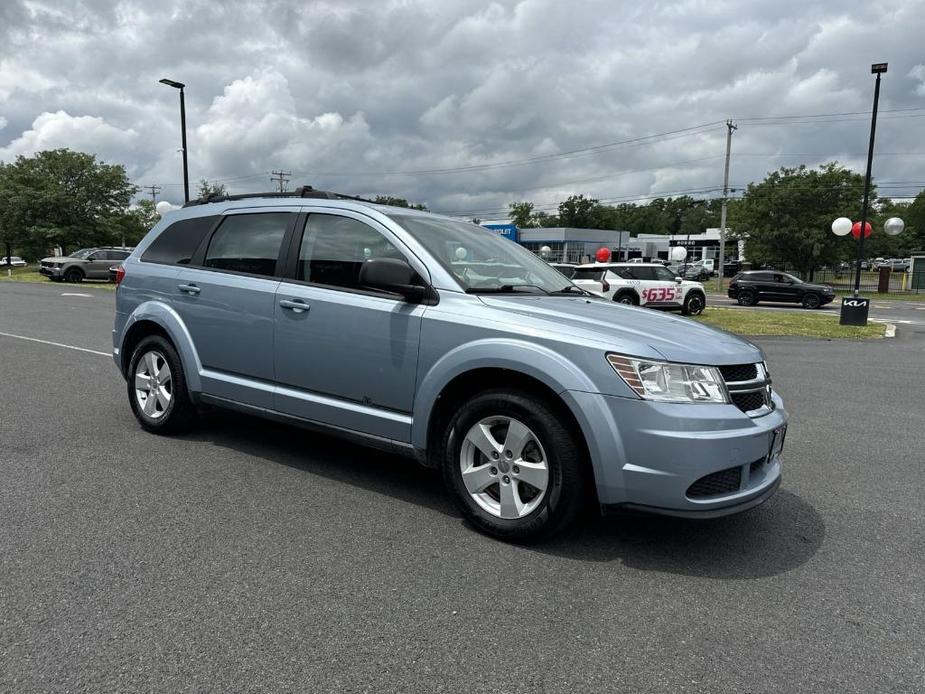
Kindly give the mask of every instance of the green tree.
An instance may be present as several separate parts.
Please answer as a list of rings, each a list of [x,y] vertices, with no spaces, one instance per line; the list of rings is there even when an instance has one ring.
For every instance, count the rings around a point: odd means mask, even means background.
[[[0,185],[0,224],[5,240],[18,243],[24,254],[32,258],[45,254],[50,247],[58,245],[66,251],[87,245],[101,245],[115,242],[116,219],[121,215],[138,188],[130,182],[123,166],[106,164],[97,160],[94,155],[65,149],[41,151],[31,157],[20,156],[4,167]]]
[[[587,198],[582,194],[577,195],[573,195],[568,198],[558,206],[559,218],[559,222],[563,227],[584,228],[592,228],[595,221],[595,209],[600,202],[596,199],[592,198]]]
[[[752,263],[791,267],[807,275],[822,265],[832,264],[845,257],[850,257],[853,238],[840,238],[831,233],[831,222],[839,216],[855,216],[861,208],[864,177],[832,162],[811,170],[802,165],[797,168],[783,168],[768,175],[762,182],[749,184],[742,199],[730,211],[729,225],[748,236],[746,255]]]
[[[902,256],[907,257],[916,252],[925,252],[925,189],[917,195],[913,201],[898,214],[890,214],[886,216],[900,216],[906,224],[904,232],[897,237]]]
[[[519,228],[528,228],[536,225],[534,221],[534,204],[526,201],[522,201],[509,204],[509,219]]]
[[[426,205],[422,204],[413,204],[403,198],[389,196],[377,195],[374,202],[378,204],[412,209],[426,211],[427,209]]]
[[[198,198],[205,198],[213,195],[216,196],[223,196],[227,195],[227,190],[224,184],[218,183],[211,183],[205,178],[199,180]]]

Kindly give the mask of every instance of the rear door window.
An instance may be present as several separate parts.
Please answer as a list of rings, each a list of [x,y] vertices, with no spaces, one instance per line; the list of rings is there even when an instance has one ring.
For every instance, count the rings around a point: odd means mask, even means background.
[[[207,216],[177,221],[168,227],[155,238],[151,245],[145,251],[141,258],[142,262],[177,265],[184,265],[189,264],[192,256],[210,230],[218,220],[218,216]]]
[[[274,276],[284,235],[293,215],[286,212],[236,214],[227,216],[210,240],[203,266],[226,271],[265,276]]]
[[[574,274],[571,279],[576,280],[582,280],[601,281],[604,276],[604,270],[592,269],[576,269]]]

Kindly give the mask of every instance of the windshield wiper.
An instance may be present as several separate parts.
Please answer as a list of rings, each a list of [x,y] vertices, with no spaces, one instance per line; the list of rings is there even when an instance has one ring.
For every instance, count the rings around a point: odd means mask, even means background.
[[[549,293],[555,295],[575,293],[582,295],[587,295],[591,293],[574,284],[555,291]]]
[[[517,284],[515,285],[508,284],[495,287],[471,287],[465,290],[467,294],[496,293],[513,293],[521,288],[526,288],[537,289],[543,293],[549,295],[549,291],[540,286],[531,284]]]

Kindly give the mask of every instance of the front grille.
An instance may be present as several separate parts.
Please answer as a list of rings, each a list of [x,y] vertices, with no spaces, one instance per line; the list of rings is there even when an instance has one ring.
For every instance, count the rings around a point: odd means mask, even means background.
[[[734,365],[720,366],[719,369],[723,377],[726,382],[733,382],[750,381],[757,378],[758,373],[756,364],[742,364],[740,365]]]
[[[687,491],[687,497],[692,498],[700,498],[723,495],[738,491],[741,483],[741,467],[733,467],[702,477],[691,485]]]
[[[766,458],[762,458],[755,461],[750,464],[750,475],[755,475],[755,473],[759,471],[764,465],[766,461]]]
[[[767,405],[766,394],[764,390],[759,391],[739,392],[734,391],[730,393],[733,402],[738,408],[744,412],[748,412],[760,409],[762,407]]]

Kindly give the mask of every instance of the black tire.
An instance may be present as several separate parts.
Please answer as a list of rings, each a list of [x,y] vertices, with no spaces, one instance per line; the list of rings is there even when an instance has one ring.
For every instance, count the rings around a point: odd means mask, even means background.
[[[614,297],[614,302],[629,305],[639,306],[639,301],[638,296],[634,292],[628,291],[618,292]]]
[[[818,309],[821,305],[821,298],[816,294],[808,293],[803,296],[802,301],[801,301],[803,308],[812,310],[813,309]]]
[[[162,435],[175,434],[189,429],[196,419],[196,410],[190,398],[181,361],[172,343],[167,339],[159,335],[152,335],[141,340],[135,348],[130,361],[127,373],[127,393],[132,411],[142,427],[149,432]],[[169,367],[171,379],[170,401],[167,407],[155,417],[149,416],[143,411],[136,395],[135,376],[139,362],[149,353],[157,353]]]
[[[575,519],[583,507],[594,499],[587,465],[583,457],[584,446],[563,423],[562,418],[548,402],[527,392],[512,390],[494,390],[480,393],[467,402],[451,417],[441,438],[438,456],[447,488],[464,517],[479,530],[489,535],[508,541],[525,541],[553,535],[566,529]],[[521,518],[506,519],[491,514],[480,506],[466,488],[463,478],[461,463],[462,447],[466,435],[475,424],[489,417],[504,417],[518,420],[533,432],[543,449],[548,469],[548,478],[545,493],[536,508]]]
[[[754,306],[758,304],[757,297],[753,291],[749,290],[743,290],[739,292],[738,299],[739,305],[744,306]]]
[[[682,314],[695,316],[702,313],[706,305],[706,300],[704,295],[699,292],[690,292],[685,299],[682,309]]]
[[[70,283],[78,283],[83,281],[84,277],[84,273],[79,269],[75,268],[71,268],[66,271],[63,276],[63,280]]]

